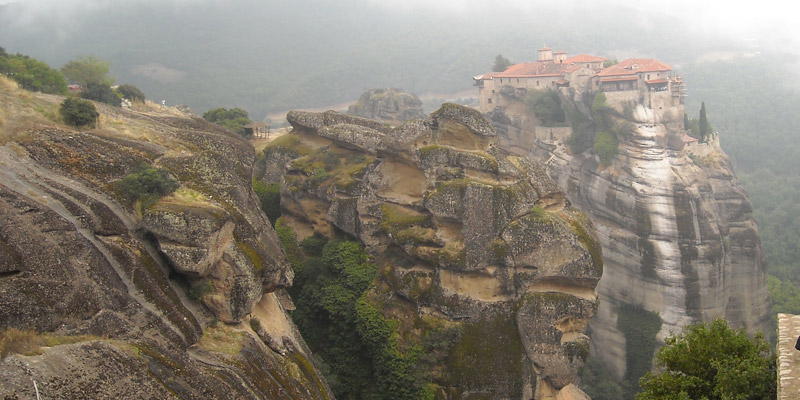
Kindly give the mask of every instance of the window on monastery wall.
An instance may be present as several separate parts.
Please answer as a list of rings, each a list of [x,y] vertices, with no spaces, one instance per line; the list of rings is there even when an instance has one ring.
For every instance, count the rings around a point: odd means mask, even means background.
[[[520,82],[519,78],[516,78],[517,83],[521,83]]]
[[[492,103],[492,99],[490,97],[488,100],[488,104],[491,104]]]
[[[537,79],[536,84],[536,86],[539,86],[540,83]]]

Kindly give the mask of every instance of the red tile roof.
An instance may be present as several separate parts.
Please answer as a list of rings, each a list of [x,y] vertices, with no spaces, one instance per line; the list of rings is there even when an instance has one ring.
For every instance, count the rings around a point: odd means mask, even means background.
[[[545,62],[532,62],[530,63],[523,63],[512,65],[504,71],[500,73],[493,73],[491,78],[506,78],[533,77],[561,76],[569,70],[572,65],[566,65],[561,63]]]
[[[666,79],[654,79],[652,80],[646,80],[645,83],[653,85],[654,84],[664,84],[668,83],[668,80]]]
[[[595,62],[606,61],[607,59],[603,57],[595,56],[584,54],[580,54],[568,58],[563,61],[563,63],[588,63]]]
[[[660,61],[653,59],[628,59],[616,64],[602,70],[598,74],[598,76],[612,76],[631,75],[640,73],[669,71],[673,69],[668,65]]]

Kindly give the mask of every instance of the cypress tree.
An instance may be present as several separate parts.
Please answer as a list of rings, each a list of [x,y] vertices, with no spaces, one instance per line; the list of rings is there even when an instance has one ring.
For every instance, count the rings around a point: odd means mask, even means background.
[[[708,133],[708,123],[706,114],[706,110],[704,102],[701,102],[701,106],[699,120],[700,142],[706,142]]]

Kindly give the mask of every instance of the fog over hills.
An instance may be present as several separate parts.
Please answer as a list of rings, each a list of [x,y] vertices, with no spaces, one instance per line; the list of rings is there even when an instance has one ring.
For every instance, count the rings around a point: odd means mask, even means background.
[[[573,53],[588,52],[618,59],[633,56],[656,56],[670,63],[681,64],[711,52],[748,50],[757,41],[748,39],[746,32],[734,35],[706,24],[695,24],[689,7],[674,5],[667,10],[630,7],[617,2],[584,4],[577,2],[534,5],[514,1],[497,8],[486,1],[438,2],[433,7],[417,2],[399,4],[370,0],[277,2],[239,1],[233,4],[216,0],[159,2],[144,0],[125,2],[32,1],[8,2],[0,7],[0,44],[10,52],[23,52],[58,67],[79,54],[90,54],[113,62],[112,73],[120,82],[129,82],[141,88],[152,98],[165,99],[172,104],[185,103],[200,111],[219,106],[238,106],[247,109],[254,118],[293,108],[323,107],[356,99],[361,92],[372,87],[399,87],[418,94],[458,92],[471,89],[473,75],[488,71],[495,55],[501,54],[517,62],[533,59],[537,48],[546,45]],[[697,33],[704,33],[702,42],[697,40]]]

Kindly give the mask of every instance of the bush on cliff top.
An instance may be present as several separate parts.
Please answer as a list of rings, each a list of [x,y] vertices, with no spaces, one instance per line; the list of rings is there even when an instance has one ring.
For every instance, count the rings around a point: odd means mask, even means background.
[[[96,127],[99,115],[94,105],[89,101],[70,97],[65,99],[60,105],[59,109],[59,113],[66,124],[77,127],[88,127],[92,128]]]
[[[139,201],[143,208],[153,204],[161,198],[175,191],[180,185],[176,179],[171,176],[168,171],[156,167],[144,165],[140,167],[138,171],[127,175],[113,185],[116,191],[126,200],[131,204]]]

